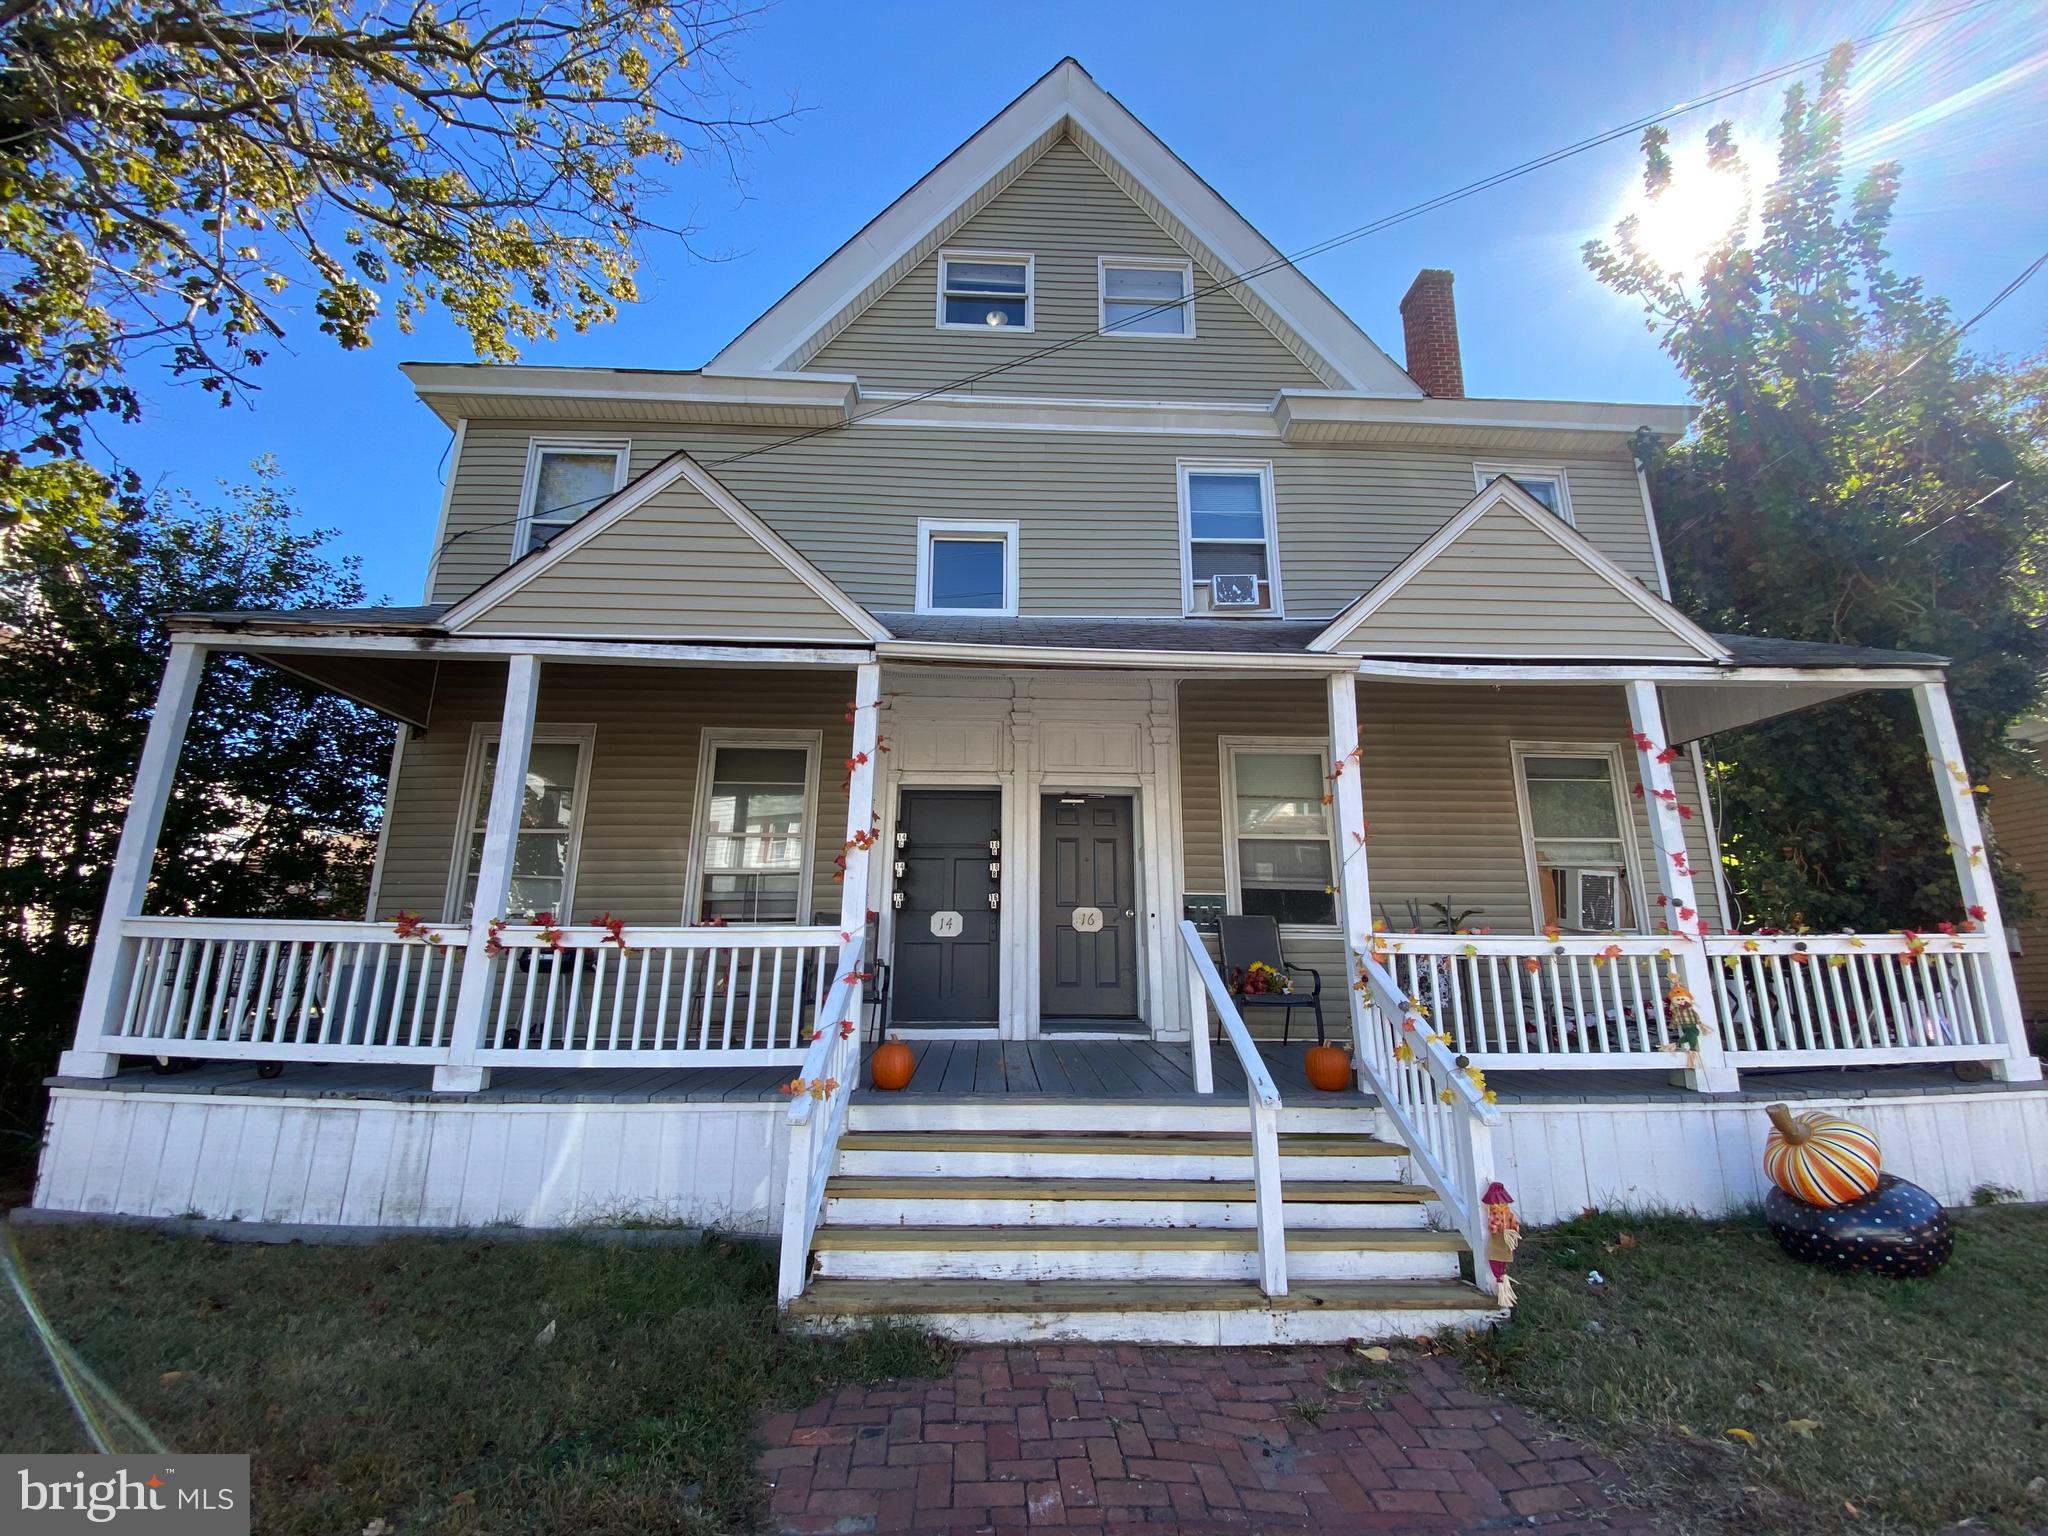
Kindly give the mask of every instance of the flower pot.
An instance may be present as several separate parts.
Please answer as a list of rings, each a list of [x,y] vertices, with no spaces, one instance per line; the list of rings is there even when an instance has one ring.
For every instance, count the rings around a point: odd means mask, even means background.
[[[914,1067],[914,1056],[908,1045],[898,1039],[891,1038],[875,1049],[870,1059],[870,1073],[873,1087],[879,1090],[897,1091],[906,1087],[911,1080]]]
[[[1342,1092],[1351,1085],[1351,1064],[1347,1053],[1343,1048],[1325,1042],[1307,1048],[1304,1061],[1306,1075],[1312,1087],[1325,1092]]]

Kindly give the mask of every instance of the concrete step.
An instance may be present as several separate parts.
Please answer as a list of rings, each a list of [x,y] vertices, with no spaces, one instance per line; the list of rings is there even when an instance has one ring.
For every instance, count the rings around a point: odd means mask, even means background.
[[[1252,1280],[1258,1277],[1257,1233],[1246,1228],[1012,1227],[881,1227],[821,1227],[813,1242],[818,1276],[915,1282],[944,1278],[1016,1281],[1197,1281]],[[1429,1230],[1370,1228],[1290,1230],[1287,1237],[1289,1278],[1305,1282],[1456,1278],[1465,1245],[1459,1235]]]
[[[875,1281],[830,1278],[817,1280],[788,1309],[801,1325],[825,1329],[850,1327],[880,1317],[902,1318],[960,1341],[993,1343],[1062,1340],[1227,1346],[1327,1343],[1428,1333],[1442,1327],[1477,1327],[1503,1315],[1490,1297],[1461,1279],[1305,1282],[1279,1297],[1266,1297],[1253,1282],[1082,1281],[996,1282],[977,1280]]]

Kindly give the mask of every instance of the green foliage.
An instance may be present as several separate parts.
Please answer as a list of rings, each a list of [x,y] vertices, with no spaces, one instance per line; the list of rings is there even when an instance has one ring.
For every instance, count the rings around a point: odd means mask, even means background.
[[[483,359],[509,360],[525,342],[608,321],[635,296],[636,241],[657,233],[687,247],[688,231],[661,227],[643,212],[666,168],[697,160],[729,165],[746,131],[777,119],[737,115],[720,72],[723,50],[747,14],[726,0],[474,0],[394,8],[369,0],[21,0],[0,4],[0,367],[0,523],[92,510],[32,472],[50,459],[80,459],[97,421],[137,418],[142,401],[127,369],[146,355],[229,403],[299,315],[348,348],[364,347],[386,302],[401,332],[438,307],[460,324]]]
[[[1973,773],[2013,763],[2004,734],[2035,699],[2048,650],[2041,557],[2048,484],[2041,362],[2019,370],[1966,352],[1947,305],[1892,269],[1885,242],[1902,175],[1897,164],[1878,164],[1845,191],[1842,138],[1851,57],[1845,46],[1830,59],[1815,90],[1788,89],[1779,130],[1778,165],[1757,206],[1689,277],[1666,270],[1639,245],[1633,218],[1584,252],[1600,280],[1637,300],[1703,409],[1694,434],[1651,460],[1660,530],[1680,605],[1716,630],[1935,653],[1954,659],[1948,686]],[[1783,926],[1885,928],[1961,917],[1918,728],[1901,698],[1869,696],[1715,738],[1712,751],[1732,880],[1749,920]],[[1646,186],[1653,197],[1683,197],[1658,131],[1645,136]],[[1726,123],[1711,134],[1708,176],[1750,177]]]
[[[163,497],[138,514],[111,514],[68,529],[48,522],[15,530],[0,590],[0,752],[9,768],[0,778],[0,1112],[24,1114],[71,1031],[104,885],[166,654],[164,617],[177,611],[350,605],[364,600],[353,560],[336,565],[323,554],[327,533],[300,533],[273,464],[259,460],[252,483],[232,489],[227,507],[203,507],[188,497]],[[208,665],[159,847],[150,910],[173,914],[360,917],[392,739],[390,722],[249,657],[218,656]]]

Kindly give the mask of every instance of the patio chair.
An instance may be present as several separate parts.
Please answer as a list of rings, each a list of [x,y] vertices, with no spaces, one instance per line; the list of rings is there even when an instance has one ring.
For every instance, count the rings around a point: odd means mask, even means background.
[[[1223,916],[1219,926],[1224,971],[1239,1009],[1283,1009],[1283,1044],[1288,1042],[1293,1017],[1299,1009],[1313,1012],[1319,1043],[1327,1038],[1321,1000],[1321,976],[1314,968],[1289,965],[1284,959],[1277,920],[1269,916]],[[1240,990],[1238,979],[1253,963],[1264,963],[1291,980],[1306,975],[1312,984],[1306,995],[1299,988],[1283,993],[1247,994]]]

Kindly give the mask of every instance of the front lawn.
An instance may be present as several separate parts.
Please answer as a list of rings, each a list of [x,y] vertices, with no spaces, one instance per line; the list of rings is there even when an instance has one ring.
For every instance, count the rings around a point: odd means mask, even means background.
[[[1929,1281],[1842,1277],[1781,1257],[1759,1216],[1711,1223],[1673,1217],[1595,1215],[1528,1235],[1515,1261],[1519,1304],[1505,1329],[1463,1341],[1460,1351],[1510,1396],[1610,1452],[1680,1531],[1929,1531],[1974,1518],[1983,1528],[2027,1532],[2048,1524],[2048,1341],[2044,1341],[2043,1304],[2048,1298],[2048,1209],[2010,1206],[1953,1213],[1960,1233],[1951,1266]]]
[[[944,1349],[909,1331],[878,1331],[837,1342],[776,1332],[772,1258],[755,1246],[730,1242],[626,1247],[589,1240],[402,1240],[364,1247],[230,1244],[105,1227],[17,1230],[30,1279],[55,1328],[172,1450],[253,1453],[255,1526],[264,1533],[579,1533],[728,1532],[752,1526],[760,1494],[749,1442],[755,1420],[771,1407],[804,1405],[843,1384],[937,1371]],[[0,1285],[0,1449],[67,1453],[89,1448],[12,1293]]]

